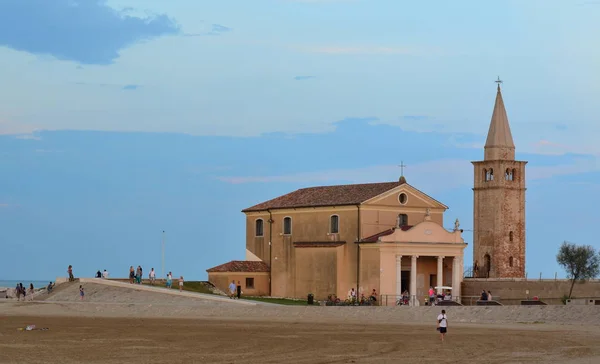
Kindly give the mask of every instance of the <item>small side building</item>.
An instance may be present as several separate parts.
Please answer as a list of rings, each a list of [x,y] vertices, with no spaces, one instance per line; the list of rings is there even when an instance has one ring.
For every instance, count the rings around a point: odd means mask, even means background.
[[[234,261],[236,260],[208,269],[207,268],[208,279],[215,287],[224,292],[229,294],[229,285],[233,280],[236,284],[240,281],[242,288],[243,294],[250,296],[263,296],[269,294],[269,267],[265,262],[259,261]]]

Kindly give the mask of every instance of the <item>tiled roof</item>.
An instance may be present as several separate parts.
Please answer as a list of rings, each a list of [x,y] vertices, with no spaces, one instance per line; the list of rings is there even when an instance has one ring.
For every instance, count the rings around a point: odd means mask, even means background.
[[[322,241],[318,242],[295,242],[293,243],[294,247],[298,248],[311,247],[337,247],[346,244],[346,242],[344,241]]]
[[[384,193],[405,183],[405,180],[401,181],[377,183],[357,184],[313,187],[300,189],[270,200],[242,210],[242,212],[261,211],[272,209],[331,206],[356,205]]]
[[[269,272],[269,266],[265,262],[259,261],[234,261],[236,260],[205,270],[208,272]]]
[[[383,231],[365,238],[361,239],[360,243],[373,243],[377,242],[379,238],[384,236],[391,235],[396,229],[396,227],[395,227]],[[410,225],[406,225],[399,228],[403,231],[406,231],[414,227]]]

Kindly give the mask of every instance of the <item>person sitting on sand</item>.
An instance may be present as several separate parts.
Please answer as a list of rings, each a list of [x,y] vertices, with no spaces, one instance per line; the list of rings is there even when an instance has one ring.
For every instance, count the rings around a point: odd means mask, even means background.
[[[47,287],[47,293],[49,294],[51,293],[54,286],[52,282],[49,282],[48,286]]]

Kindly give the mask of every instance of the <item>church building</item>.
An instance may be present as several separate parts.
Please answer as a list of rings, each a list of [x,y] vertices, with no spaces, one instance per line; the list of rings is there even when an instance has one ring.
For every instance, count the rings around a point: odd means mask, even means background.
[[[210,282],[225,292],[231,281],[247,283],[242,288],[245,294],[278,297],[305,298],[312,293],[316,299],[324,299],[333,294],[345,299],[352,288],[367,297],[375,289],[382,301],[394,305],[405,290],[409,292],[411,304],[418,305],[426,299],[430,287],[437,287],[438,292],[449,290],[454,300],[460,300],[463,277],[465,243],[457,218],[452,229],[444,229],[444,214],[449,207],[409,184],[403,174],[398,181],[304,188],[244,209],[246,221],[246,260],[230,262],[207,270]],[[524,220],[525,162],[515,161],[515,150],[499,86],[486,144],[484,161],[473,163],[475,170],[474,201],[474,261],[479,275],[487,277],[519,277],[523,275],[525,260],[525,229]]]

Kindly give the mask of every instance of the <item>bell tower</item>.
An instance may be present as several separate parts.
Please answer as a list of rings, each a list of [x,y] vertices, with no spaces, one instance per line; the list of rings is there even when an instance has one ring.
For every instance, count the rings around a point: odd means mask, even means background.
[[[523,278],[525,274],[525,168],[527,161],[515,161],[515,148],[502,96],[500,85],[503,82],[498,79],[497,93],[493,112],[484,149],[484,160],[473,162],[474,170],[474,223],[473,248],[474,272],[478,278]]]

